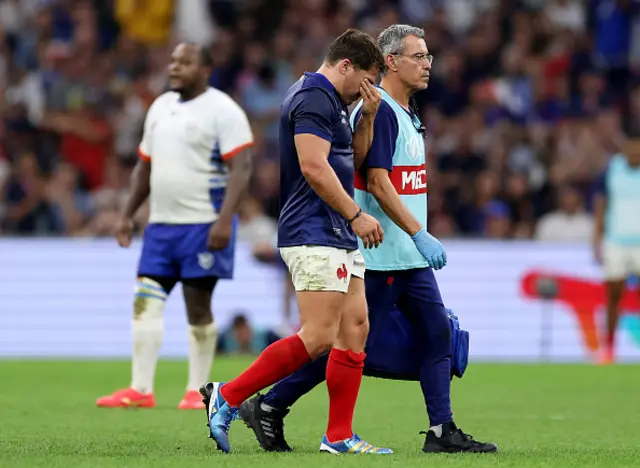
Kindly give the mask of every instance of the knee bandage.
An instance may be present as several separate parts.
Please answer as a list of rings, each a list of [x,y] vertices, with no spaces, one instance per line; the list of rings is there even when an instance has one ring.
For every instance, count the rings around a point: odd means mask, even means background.
[[[145,277],[142,277],[137,280],[134,290],[134,313],[133,318],[134,322],[141,324],[145,323],[147,324],[162,321],[165,302],[167,297],[167,294],[160,284],[155,281]]]
[[[154,376],[159,352],[163,339],[164,330],[163,315],[164,306],[167,294],[163,288],[156,282],[148,278],[138,278],[134,291],[134,311],[132,325],[133,353],[132,360],[132,387],[140,391],[149,392],[153,391]]]

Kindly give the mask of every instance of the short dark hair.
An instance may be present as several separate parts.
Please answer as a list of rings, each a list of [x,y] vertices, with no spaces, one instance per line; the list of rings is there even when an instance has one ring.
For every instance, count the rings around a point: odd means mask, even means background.
[[[209,67],[209,68],[213,66],[213,60],[211,50],[210,48],[202,45],[198,45],[200,54],[201,65],[205,67]]]
[[[325,58],[325,62],[330,65],[335,65],[339,60],[348,59],[357,68],[363,70],[369,70],[375,67],[380,71],[384,70],[385,66],[384,58],[374,38],[367,34],[354,28],[350,28],[334,40],[329,47],[328,53]]]
[[[183,43],[184,44],[196,48],[199,58],[201,66],[208,67],[213,67],[213,61],[211,48],[201,44],[194,42],[191,41]]]
[[[232,320],[232,328],[237,328],[241,327],[249,325],[248,324],[248,320],[245,314],[240,313],[236,315],[235,315]]]

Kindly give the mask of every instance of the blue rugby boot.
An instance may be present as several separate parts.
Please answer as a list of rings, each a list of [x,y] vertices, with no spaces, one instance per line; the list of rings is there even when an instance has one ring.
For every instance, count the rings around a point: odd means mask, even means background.
[[[225,453],[230,453],[230,446],[228,434],[232,421],[238,418],[237,413],[237,408],[231,408],[226,402],[220,391],[224,383],[222,382],[210,382],[199,389],[203,399],[207,413],[207,425],[209,428],[209,437],[213,439],[217,444],[217,448]]]

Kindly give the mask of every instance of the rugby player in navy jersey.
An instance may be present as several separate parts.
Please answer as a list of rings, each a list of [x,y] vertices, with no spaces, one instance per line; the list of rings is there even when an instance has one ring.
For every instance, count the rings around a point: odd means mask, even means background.
[[[355,176],[355,200],[369,213],[379,220],[385,231],[385,242],[378,249],[362,250],[366,266],[366,298],[369,310],[370,331],[366,347],[365,375],[387,378],[419,381],[427,411],[429,426],[422,449],[424,453],[495,452],[499,448],[494,444],[477,441],[456,426],[451,409],[450,390],[452,376],[462,377],[468,358],[468,339],[458,326],[456,318],[445,308],[433,270],[439,270],[448,263],[442,244],[427,232],[427,165],[422,124],[410,104],[413,94],[427,87],[433,58],[429,52],[422,29],[407,25],[395,24],[384,30],[377,39],[387,62],[379,88],[383,98],[374,119],[374,133],[367,155]],[[291,451],[284,437],[283,419],[297,400],[325,379],[327,360],[323,357],[312,362],[272,387],[266,395],[260,395],[245,402],[239,410],[240,417],[254,432],[262,448],[267,451]],[[354,108],[350,120],[356,129],[363,118],[366,98]]]
[[[323,64],[316,73],[305,73],[289,90],[282,105],[280,122],[281,208],[278,232],[278,247],[291,275],[296,292],[302,327],[298,333],[270,345],[245,372],[228,383],[211,382],[201,389],[207,409],[210,434],[222,451],[230,452],[228,431],[240,405],[256,392],[291,374],[313,359],[329,352],[326,375],[330,403],[328,427],[320,445],[320,452],[386,454],[392,450],[374,446],[360,439],[352,430],[353,413],[362,378],[368,323],[364,284],[364,263],[358,248],[358,237],[366,248],[377,247],[383,240],[383,232],[378,221],[363,212],[354,201],[354,137],[360,143],[373,135],[373,119],[379,104],[379,94],[372,84],[384,66],[384,59],[374,39],[362,32],[350,28],[332,43]],[[364,122],[352,135],[347,106],[362,96],[367,100]]]

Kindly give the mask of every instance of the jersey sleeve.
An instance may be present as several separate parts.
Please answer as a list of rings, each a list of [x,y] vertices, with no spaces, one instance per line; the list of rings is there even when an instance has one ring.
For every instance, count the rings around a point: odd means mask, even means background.
[[[217,115],[220,154],[223,160],[228,160],[247,148],[251,147],[254,142],[252,132],[247,115],[241,107],[234,101],[230,99],[228,105]]]
[[[155,111],[154,110],[157,106],[155,101],[151,106],[147,112],[143,126],[143,130],[142,139],[138,147],[137,152],[140,159],[144,161],[150,161],[152,152],[151,137],[151,129]]]
[[[333,126],[334,108],[330,97],[322,90],[318,88],[308,88],[298,93],[294,98],[291,117],[294,127],[294,134],[313,134],[331,143],[333,136]]]
[[[374,133],[371,146],[362,167],[363,169],[374,168],[383,168],[389,171],[393,170],[393,156],[395,152],[399,128],[397,118],[393,110],[389,104],[382,100],[374,121]],[[354,121],[354,128],[357,128],[357,124],[361,117],[361,108],[358,108]]]

